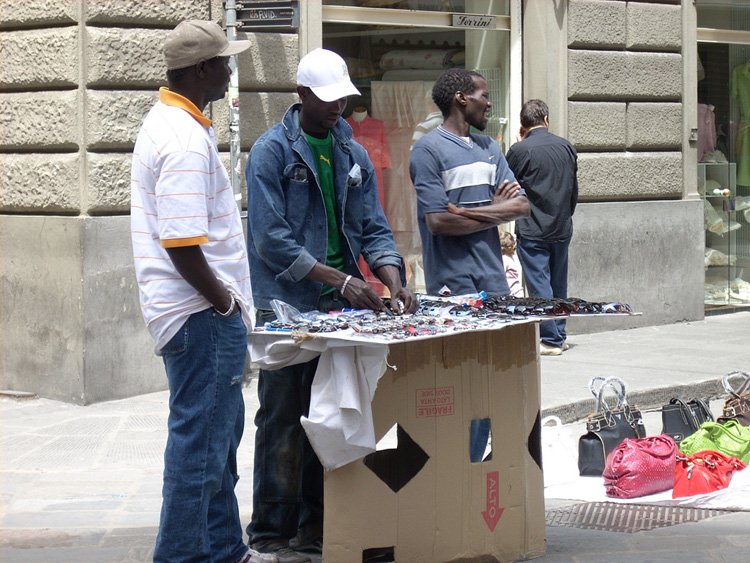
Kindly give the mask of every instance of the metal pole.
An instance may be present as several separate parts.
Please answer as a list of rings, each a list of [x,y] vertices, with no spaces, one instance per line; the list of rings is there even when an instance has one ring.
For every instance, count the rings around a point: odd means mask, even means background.
[[[239,110],[239,94],[237,57],[234,55],[230,57],[229,63],[231,70],[231,76],[228,91],[229,117],[230,151],[230,162],[229,177],[237,205],[241,212],[241,202],[242,198],[241,183],[240,133],[239,128],[240,121]],[[225,19],[227,39],[231,41],[236,40],[236,0],[225,0]]]

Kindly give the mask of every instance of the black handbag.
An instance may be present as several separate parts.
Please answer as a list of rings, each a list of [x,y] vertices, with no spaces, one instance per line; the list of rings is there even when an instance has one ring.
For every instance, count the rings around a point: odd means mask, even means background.
[[[715,421],[707,401],[700,399],[696,399],[686,402],[678,398],[671,398],[668,404],[662,406],[662,434],[666,434],[673,438],[677,445],[686,437],[697,431],[704,422],[711,421]]]
[[[640,410],[636,407],[632,407],[627,403],[625,383],[620,379],[615,377],[605,378],[597,375],[589,383],[589,388],[596,399],[596,411],[588,416],[586,420],[586,433],[579,438],[578,467],[580,476],[602,476],[607,456],[626,438],[644,438],[647,434]],[[608,389],[613,390],[617,400],[615,406],[610,407],[604,399],[604,392]]]
[[[742,371],[734,371],[725,375],[722,380],[723,386],[729,397],[725,402],[722,415],[717,421],[722,423],[728,420],[734,420],[744,426],[750,426],[750,374]],[[732,377],[741,381],[735,386],[731,383]]]

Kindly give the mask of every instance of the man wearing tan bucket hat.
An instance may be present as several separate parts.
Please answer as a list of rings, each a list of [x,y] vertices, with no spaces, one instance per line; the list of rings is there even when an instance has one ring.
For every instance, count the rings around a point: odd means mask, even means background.
[[[163,502],[153,560],[160,562],[212,561],[245,563],[269,561],[245,546],[234,489],[237,479],[236,451],[245,425],[242,386],[248,335],[253,326],[253,304],[246,247],[240,217],[226,170],[220,160],[211,123],[202,113],[208,103],[225,97],[231,74],[228,57],[249,48],[249,41],[228,42],[222,29],[212,21],[184,21],[167,35],[163,48],[167,71],[168,88],[160,88],[159,99],[144,120],[133,153],[131,201],[132,244],[142,312],[158,355],[162,356],[169,386],[168,436],[164,459]]]

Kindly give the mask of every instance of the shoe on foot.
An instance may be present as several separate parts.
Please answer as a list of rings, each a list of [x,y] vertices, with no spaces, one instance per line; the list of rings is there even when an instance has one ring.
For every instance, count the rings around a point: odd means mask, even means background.
[[[296,551],[313,557],[318,556],[322,556],[323,540],[323,529],[322,522],[309,524],[298,530],[297,534],[289,540],[289,547]]]
[[[322,555],[323,538],[319,537],[306,542],[307,543],[302,543],[301,538],[297,536],[289,541],[289,547],[298,552],[305,554],[316,555]]]
[[[540,342],[540,355],[545,356],[558,356],[562,354],[563,350],[562,348],[545,344],[544,342]]]
[[[256,551],[260,555],[269,559],[258,559],[258,563],[311,563],[311,558],[307,555],[299,552],[289,547],[288,542],[284,541],[261,541],[252,545],[251,549]]]
[[[562,350],[563,352],[568,350],[570,349],[570,345],[566,342],[565,342],[562,347]]]
[[[278,558],[274,554],[266,553],[261,553],[251,548],[248,548],[247,552],[239,559],[237,563],[278,563]]]

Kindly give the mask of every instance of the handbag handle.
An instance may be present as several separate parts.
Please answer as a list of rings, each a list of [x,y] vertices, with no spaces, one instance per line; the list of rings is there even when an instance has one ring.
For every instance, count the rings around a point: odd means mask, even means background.
[[[739,399],[741,395],[745,393],[750,387],[750,375],[746,372],[737,370],[728,373],[723,376],[722,381],[723,386],[726,392]],[[744,379],[737,388],[734,388],[731,383],[730,379],[736,376]]]
[[[712,469],[718,466],[728,467],[735,471],[744,469],[745,465],[742,461],[732,456],[713,450],[702,450],[686,457],[682,453],[678,453],[676,457],[678,463],[691,464],[700,464],[705,465]]]
[[[683,420],[687,424],[689,424],[689,420],[693,422],[693,427],[697,429],[700,425],[695,414],[687,403],[683,400],[679,398],[673,398],[669,400],[669,404],[679,405]]]
[[[696,429],[700,427],[701,423],[693,409],[690,405],[680,398],[671,398],[669,404],[672,405],[679,405],[683,420],[687,424],[689,424],[688,419],[690,419]],[[691,403],[695,403],[709,421],[714,421],[714,417],[706,400],[702,399],[694,399]]]
[[[610,388],[618,399],[615,407],[622,410],[626,421],[636,430],[635,421],[626,399],[626,385],[622,379],[615,377],[594,376],[589,383],[589,388],[596,399],[596,412],[602,415],[609,425],[614,424],[615,420],[610,407],[606,402],[603,397],[605,389]]]
[[[708,420],[714,421],[714,416],[710,409],[709,403],[704,399],[695,399],[694,401],[700,406]],[[692,408],[691,411],[692,413]]]
[[[622,379],[615,377],[608,377],[601,383],[596,396],[597,401],[596,404],[597,412],[603,412],[609,414],[611,410],[604,399],[604,392],[607,387],[612,390],[617,398],[617,402],[616,406],[625,410],[629,408],[626,397],[626,385]]]
[[[595,376],[590,379],[588,387],[595,400],[596,398],[597,400],[601,385],[607,378],[603,376]],[[599,386],[596,386],[598,382]]]
[[[608,377],[602,376],[594,376],[589,382],[589,389],[596,400],[598,405],[602,393],[605,386],[609,385],[615,392],[618,398],[618,406],[625,402],[626,388],[624,381],[619,378],[612,376]],[[611,385],[616,383],[619,387],[619,391]]]
[[[702,426],[708,433],[711,436],[715,439],[720,435],[724,435],[735,442],[741,443],[743,442],[743,438],[741,430],[741,426],[736,420],[729,420],[723,423],[704,423]]]
[[[557,416],[553,415],[550,415],[543,418],[540,423],[540,427],[544,427],[548,426],[548,423],[553,422],[555,427],[559,428],[563,426],[561,419]]]

